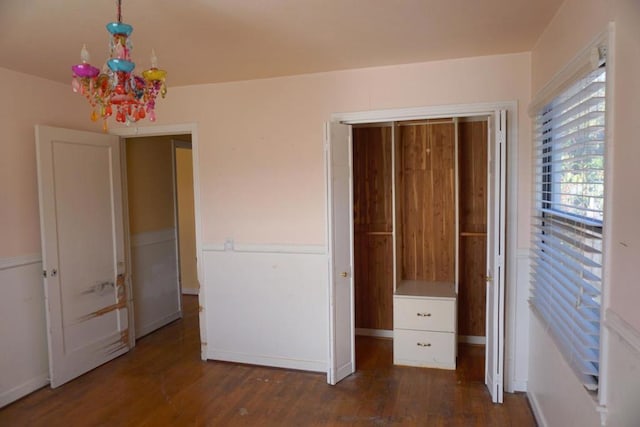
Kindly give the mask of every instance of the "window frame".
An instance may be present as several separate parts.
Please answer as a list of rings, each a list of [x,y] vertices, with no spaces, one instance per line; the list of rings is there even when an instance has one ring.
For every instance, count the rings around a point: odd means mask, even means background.
[[[548,238],[545,223],[549,221],[556,225],[563,224],[573,230],[583,230],[589,239],[592,234],[596,236],[597,246],[602,253],[600,260],[600,284],[597,302],[599,316],[597,337],[599,349],[598,360],[594,362],[598,373],[596,377],[597,391],[593,393],[594,398],[599,398],[601,404],[604,400],[603,389],[606,385],[605,359],[606,355],[603,351],[603,342],[606,338],[604,326],[604,316],[607,292],[606,281],[606,247],[608,243],[605,239],[606,225],[604,218],[608,205],[606,178],[602,181],[595,180],[603,189],[601,194],[596,194],[595,198],[602,198],[601,208],[595,212],[602,212],[602,220],[572,213],[553,207],[563,203],[556,198],[559,189],[553,185],[561,185],[557,174],[563,173],[553,169],[560,163],[555,157],[553,139],[553,125],[548,123],[555,118],[551,113],[555,101],[559,102],[573,87],[600,67],[583,67],[578,73],[575,69],[570,78],[559,84],[556,81],[554,91],[543,90],[529,109],[536,128],[541,130],[534,139],[534,165],[533,174],[536,185],[534,192],[534,219],[532,243],[534,249],[544,251],[545,240],[551,241],[558,238],[552,228]],[[611,72],[607,64],[604,80],[604,109],[594,110],[601,112],[604,118],[604,131],[601,139],[595,138],[603,144],[601,169],[605,178],[608,174],[609,127],[611,122],[610,99]],[[534,310],[546,326],[559,320],[550,320],[536,308],[533,302],[534,293],[531,302]],[[599,53],[607,51],[600,46],[606,46],[607,37],[606,33],[596,46]],[[564,358],[568,357],[557,336],[552,335]],[[550,254],[558,250],[550,246],[546,249]],[[532,261],[532,275],[536,274],[534,261]],[[585,211],[590,211],[591,207],[582,205]],[[587,306],[585,310],[593,310],[595,306]],[[545,114],[551,114],[548,119],[544,121]],[[594,197],[588,193],[585,197]],[[598,66],[603,66],[606,59]],[[592,52],[594,46],[589,46]],[[577,304],[581,303],[579,296]]]

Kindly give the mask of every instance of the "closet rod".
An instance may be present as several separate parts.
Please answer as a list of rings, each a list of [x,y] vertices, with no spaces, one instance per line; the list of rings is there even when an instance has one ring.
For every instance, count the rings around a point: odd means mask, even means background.
[[[486,237],[488,233],[484,232],[461,232],[460,235],[462,237]]]

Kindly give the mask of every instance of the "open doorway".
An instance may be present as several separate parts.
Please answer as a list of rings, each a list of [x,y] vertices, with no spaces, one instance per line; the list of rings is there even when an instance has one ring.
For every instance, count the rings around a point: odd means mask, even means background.
[[[195,253],[195,226],[193,202],[193,170],[191,152],[191,134],[181,135],[138,137],[124,139],[126,153],[126,212],[129,240],[129,263],[133,304],[133,316],[136,340],[177,319],[182,317],[182,290],[191,295],[198,295]]]
[[[126,144],[121,136],[193,135],[193,152],[197,153],[196,125],[185,125],[145,128],[118,128],[113,135],[37,125],[36,137],[45,294],[46,300],[50,382],[53,389],[134,348],[137,333],[133,314],[134,293],[131,285],[132,255],[127,204]],[[157,270],[169,272],[174,279],[169,289],[177,295],[169,305],[169,315],[158,319],[155,326],[180,315],[177,256],[174,249],[173,261],[160,266]],[[134,237],[139,246],[152,246],[173,240],[175,246],[176,236],[160,226],[157,230],[145,230]],[[206,333],[203,317],[204,293],[202,289],[192,312],[199,313],[201,343]],[[171,174],[167,185],[156,186],[167,190],[160,193],[173,195]],[[153,169],[159,165],[142,155],[142,164]],[[195,217],[199,217],[198,190],[194,192]],[[197,161],[194,161],[193,186],[197,190]],[[155,181],[151,180],[143,194],[153,193]],[[198,220],[196,220],[196,244],[200,242]],[[151,332],[155,323],[150,322],[144,326]],[[200,357],[206,357],[203,345]],[[150,277],[158,272],[152,267]],[[165,168],[171,172],[173,162]],[[65,323],[62,319],[75,319]]]

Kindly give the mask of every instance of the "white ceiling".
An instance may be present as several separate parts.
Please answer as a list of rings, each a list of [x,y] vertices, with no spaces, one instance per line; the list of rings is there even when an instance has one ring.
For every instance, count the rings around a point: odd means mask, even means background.
[[[563,0],[123,0],[123,22],[133,25],[134,60],[139,71],[148,67],[151,47],[155,48],[160,66],[168,71],[168,85],[173,86],[250,79],[305,73],[465,57],[530,51]],[[108,35],[105,24],[116,20],[116,0],[0,0],[0,67],[6,68],[67,83],[71,77],[70,65],[80,62],[79,52],[83,43],[87,43],[94,65],[100,67],[108,55]]]

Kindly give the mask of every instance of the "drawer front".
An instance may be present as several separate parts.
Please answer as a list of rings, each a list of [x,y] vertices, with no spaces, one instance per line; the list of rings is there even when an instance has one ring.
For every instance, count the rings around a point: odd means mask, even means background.
[[[394,364],[427,367],[450,369],[455,369],[455,334],[443,332],[431,332],[407,330],[400,330],[396,329],[394,332]]]
[[[404,298],[394,297],[394,329],[407,329],[433,331],[455,332],[455,301],[449,300],[440,300],[420,299]]]

